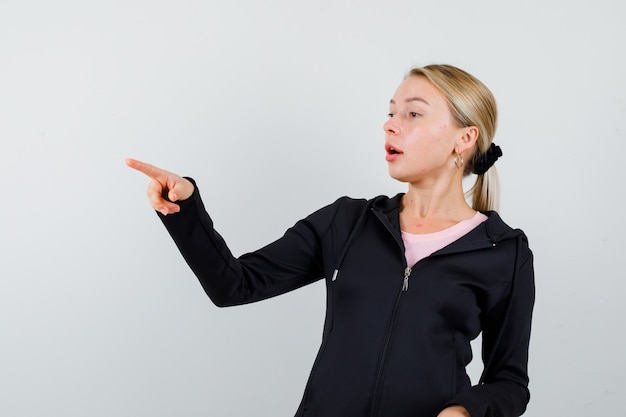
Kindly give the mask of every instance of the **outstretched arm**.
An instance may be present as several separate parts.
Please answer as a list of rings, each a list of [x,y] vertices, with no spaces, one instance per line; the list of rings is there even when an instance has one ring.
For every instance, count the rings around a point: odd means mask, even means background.
[[[214,228],[212,220],[206,211],[198,190],[193,181],[156,167],[133,159],[127,159],[126,164],[148,176],[151,180],[147,192],[150,203],[157,212],[181,253],[214,303],[219,306],[235,305],[252,302],[275,296],[305,285],[323,277],[324,273],[321,249],[321,241],[329,229],[340,204],[334,204],[313,214],[298,222],[280,238],[260,249],[237,257],[233,255],[223,239]]]

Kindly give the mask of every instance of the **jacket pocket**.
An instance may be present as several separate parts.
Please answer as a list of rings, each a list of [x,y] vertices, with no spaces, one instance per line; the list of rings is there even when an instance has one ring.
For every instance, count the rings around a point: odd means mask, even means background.
[[[337,275],[334,275],[328,283],[327,296],[327,305],[326,320],[328,321],[328,325],[327,334],[329,334],[332,330],[338,295],[337,294],[338,290],[338,286]],[[334,272],[337,274],[337,271]]]
[[[458,350],[457,333],[453,333],[452,338],[452,344],[450,352],[450,395],[451,397],[455,395],[457,391],[457,382],[458,360]]]
[[[337,281],[332,279],[326,279],[327,287],[327,304],[325,321],[322,342],[311,370],[305,388],[302,400],[297,412],[296,417],[303,417],[309,414],[309,403],[311,399],[311,391],[316,381],[316,376],[318,372],[319,364],[323,359],[333,328],[335,305],[337,297]]]

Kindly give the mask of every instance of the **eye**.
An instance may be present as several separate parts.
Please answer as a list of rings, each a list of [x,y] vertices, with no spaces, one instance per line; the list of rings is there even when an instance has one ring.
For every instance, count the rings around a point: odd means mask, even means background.
[[[387,116],[390,118],[392,118],[394,115],[395,114],[390,112]]]
[[[420,116],[420,114],[416,112],[409,112],[408,114],[410,118],[416,118]]]

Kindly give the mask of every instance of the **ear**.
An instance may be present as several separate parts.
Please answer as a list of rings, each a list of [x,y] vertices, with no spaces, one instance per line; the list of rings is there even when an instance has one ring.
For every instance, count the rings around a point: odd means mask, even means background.
[[[479,133],[479,129],[475,126],[470,126],[462,129],[461,133],[462,133],[461,137],[457,140],[456,144],[455,149],[457,153],[463,153],[468,150],[473,148],[476,143]]]

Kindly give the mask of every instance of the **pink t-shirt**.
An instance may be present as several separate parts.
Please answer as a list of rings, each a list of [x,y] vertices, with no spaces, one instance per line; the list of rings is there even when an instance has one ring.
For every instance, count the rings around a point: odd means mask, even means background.
[[[412,266],[419,261],[462,237],[487,219],[487,216],[478,212],[471,218],[460,222],[446,229],[437,232],[425,234],[413,234],[402,231],[402,237],[405,248],[405,256],[407,261],[407,265]]]

